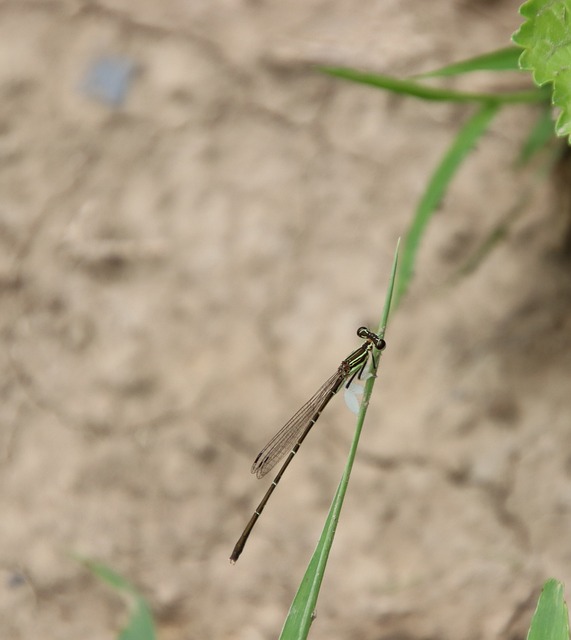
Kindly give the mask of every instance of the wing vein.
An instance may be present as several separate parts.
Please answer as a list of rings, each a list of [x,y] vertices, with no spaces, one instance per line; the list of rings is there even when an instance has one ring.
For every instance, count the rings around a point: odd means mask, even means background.
[[[318,390],[290,419],[275,435],[260,452],[252,465],[251,472],[260,478],[266,475],[279,461],[285,454],[293,448],[316,414],[322,409],[324,404],[336,393],[341,383],[346,377],[338,369]]]

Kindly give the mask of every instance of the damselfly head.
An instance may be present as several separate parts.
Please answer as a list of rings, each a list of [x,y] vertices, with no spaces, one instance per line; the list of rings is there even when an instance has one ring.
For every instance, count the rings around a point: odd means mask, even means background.
[[[357,335],[361,338],[370,342],[379,350],[382,351],[386,346],[385,340],[381,338],[376,334],[372,332],[366,327],[360,327],[357,331]]]

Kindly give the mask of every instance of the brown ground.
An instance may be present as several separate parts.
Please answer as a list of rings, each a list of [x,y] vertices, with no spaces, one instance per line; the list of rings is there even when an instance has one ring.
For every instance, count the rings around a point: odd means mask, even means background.
[[[358,343],[353,331],[362,323],[377,325],[395,242],[406,229],[423,186],[469,109],[399,99],[320,76],[306,64],[314,61],[343,62],[404,75],[506,45],[519,20],[516,1],[253,2],[62,2],[0,3],[0,280],[2,295],[2,398],[0,442],[0,638],[113,638],[125,615],[121,605],[69,555],[74,552],[103,561],[130,579],[146,595],[156,616],[160,639],[275,639],[318,535],[344,463],[354,420],[339,398],[332,404],[276,492],[239,564],[229,566],[229,552],[267,483],[254,481],[248,469],[260,446]],[[387,349],[313,627],[312,639],[430,638],[463,640],[524,637],[538,591],[545,577],[571,578],[571,471],[571,277],[561,249],[566,223],[543,184],[520,206],[517,199],[530,178],[510,168],[534,113],[518,107],[503,111],[460,173],[424,240],[413,289],[391,321]],[[139,66],[124,107],[118,111],[84,95],[80,89],[87,67],[100,54],[128,55]],[[449,279],[501,218],[517,205],[520,214],[507,237],[475,273],[450,285]],[[468,83],[480,89],[500,87],[498,77],[483,76]]]

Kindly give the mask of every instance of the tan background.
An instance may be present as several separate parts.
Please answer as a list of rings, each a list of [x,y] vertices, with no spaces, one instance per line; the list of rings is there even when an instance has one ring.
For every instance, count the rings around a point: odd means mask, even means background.
[[[357,345],[356,327],[378,322],[396,239],[405,232],[428,177],[471,109],[406,100],[318,75],[308,62],[342,62],[407,75],[506,45],[519,22],[516,2],[383,1],[373,2],[124,2],[1,2],[0,6],[0,265],[2,345],[0,460],[0,638],[113,638],[124,617],[122,604],[70,557],[75,552],[103,561],[135,583],[153,606],[161,640],[189,638],[275,639],[317,538],[343,466],[355,420],[339,398],[333,402],[280,485],[237,566],[229,566],[228,554],[266,486],[248,474],[257,450]],[[385,356],[312,631],[312,638],[523,638],[542,580],[571,577],[570,267],[561,249],[566,223],[545,183],[518,205],[519,195],[532,178],[510,168],[535,113],[516,106],[502,112],[459,174],[422,245],[413,289],[392,319]],[[80,88],[90,63],[101,54],[128,56],[138,65],[124,108],[117,110],[86,96]],[[475,273],[448,284],[462,263],[514,205],[520,212],[507,237]],[[473,88],[524,87],[527,79],[482,75],[463,83]]]

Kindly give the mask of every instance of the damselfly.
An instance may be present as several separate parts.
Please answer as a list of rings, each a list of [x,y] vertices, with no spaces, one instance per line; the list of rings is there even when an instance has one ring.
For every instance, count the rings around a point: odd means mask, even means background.
[[[252,530],[278,483],[306,437],[328,403],[347,381],[347,387],[358,374],[360,377],[366,366],[373,347],[382,352],[386,345],[385,341],[365,327],[357,329],[357,335],[366,341],[342,361],[337,370],[321,387],[277,433],[260,452],[252,465],[251,472],[262,479],[282,458],[289,450],[289,454],[260,503],[257,507],[236,544],[230,557],[232,565],[237,561],[243,550]]]

